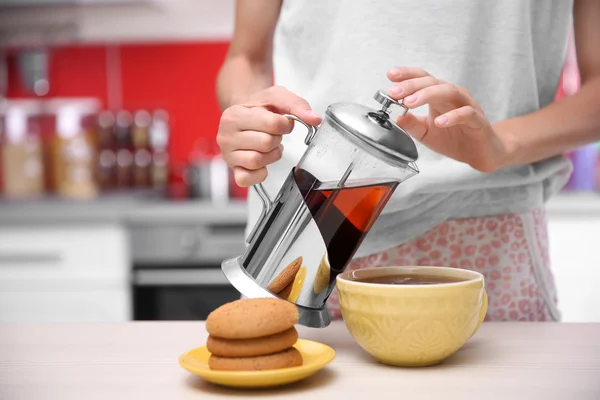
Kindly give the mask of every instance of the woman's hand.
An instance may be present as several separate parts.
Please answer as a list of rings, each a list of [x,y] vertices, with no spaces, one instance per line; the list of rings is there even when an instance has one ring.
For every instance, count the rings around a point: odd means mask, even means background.
[[[419,141],[432,150],[461,162],[467,163],[473,168],[486,173],[496,171],[507,164],[510,152],[510,143],[495,132],[480,106],[467,90],[435,78],[421,68],[411,67],[399,67],[388,71],[388,78],[396,84],[389,89],[389,96],[397,100],[401,99],[407,108],[413,109],[428,103],[429,109],[429,116],[420,117],[410,113],[398,118],[398,124]]]
[[[246,103],[230,107],[223,112],[217,136],[217,142],[221,149],[223,159],[232,167],[236,183],[240,186],[246,187],[256,184],[265,180],[267,176],[266,166],[279,160],[282,155],[282,135],[290,133],[294,126],[293,121],[279,114],[293,114],[311,125],[318,125],[322,119],[313,112],[306,101],[284,88],[275,86],[261,91],[250,97]]]

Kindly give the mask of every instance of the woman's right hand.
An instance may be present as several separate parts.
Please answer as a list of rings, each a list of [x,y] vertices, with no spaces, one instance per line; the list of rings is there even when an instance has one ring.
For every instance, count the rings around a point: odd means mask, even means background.
[[[247,187],[264,181],[267,176],[266,166],[279,160],[282,155],[283,147],[281,143],[283,135],[291,132],[294,125],[293,121],[280,114],[293,114],[310,125],[318,125],[321,121],[321,117],[312,110],[306,101],[283,87],[274,86],[252,95],[246,103],[229,107],[222,113],[217,138],[217,142],[221,150],[223,159],[232,167],[236,183],[240,186]]]

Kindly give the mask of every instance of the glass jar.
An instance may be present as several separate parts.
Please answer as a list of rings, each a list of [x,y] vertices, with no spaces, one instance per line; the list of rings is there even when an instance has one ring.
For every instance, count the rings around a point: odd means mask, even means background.
[[[10,101],[5,105],[4,126],[1,145],[2,175],[4,197],[15,199],[39,197],[44,194],[44,173],[41,141],[35,117],[39,112],[39,106],[38,102],[20,101]]]

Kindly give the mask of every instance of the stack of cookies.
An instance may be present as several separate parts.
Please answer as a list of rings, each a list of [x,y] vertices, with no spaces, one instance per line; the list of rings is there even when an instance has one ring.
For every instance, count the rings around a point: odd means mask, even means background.
[[[298,312],[294,304],[284,300],[268,298],[257,298],[255,299],[243,299],[228,303],[216,309],[207,317],[206,328],[209,334],[207,348],[211,355],[209,361],[209,367],[214,370],[243,371],[253,371],[286,368],[302,365],[303,360],[299,351],[293,347],[298,338],[298,333],[294,326],[298,321]]]

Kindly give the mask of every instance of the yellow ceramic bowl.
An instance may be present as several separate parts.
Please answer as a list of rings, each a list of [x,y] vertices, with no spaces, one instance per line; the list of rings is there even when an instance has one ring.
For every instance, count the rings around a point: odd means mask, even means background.
[[[345,272],[337,276],[336,284],[339,295],[339,303],[343,318],[350,333],[362,348],[383,363],[396,366],[414,367],[435,365],[443,361],[462,347],[476,332],[482,323],[487,310],[487,295],[484,288],[484,276],[477,272],[453,268],[435,267],[383,267]],[[379,276],[397,275],[396,274],[440,275],[460,278],[464,281],[451,283],[424,285],[398,285],[366,283],[357,280]]]

